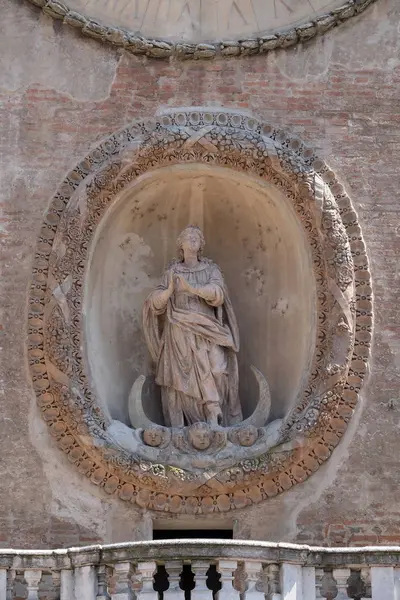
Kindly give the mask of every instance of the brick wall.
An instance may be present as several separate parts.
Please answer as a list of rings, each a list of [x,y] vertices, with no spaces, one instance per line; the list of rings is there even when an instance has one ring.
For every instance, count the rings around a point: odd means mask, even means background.
[[[376,303],[376,320],[370,379],[363,390],[361,406],[333,458],[306,483],[269,502],[237,515],[237,536],[325,544],[377,544],[400,543],[400,519],[396,501],[400,480],[400,418],[400,306],[399,299],[400,205],[398,198],[400,151],[400,42],[398,34],[400,10],[397,0],[380,0],[360,17],[303,46],[262,56],[210,62],[158,62],[136,57],[83,38],[23,2],[0,0],[4,30],[0,40],[0,178],[2,254],[1,302],[3,313],[0,334],[3,349],[2,400],[0,408],[0,545],[34,547],[59,546],[138,539],[149,536],[149,515],[106,498],[92,485],[79,476],[51,440],[38,415],[27,372],[24,350],[25,330],[24,314],[33,250],[44,210],[67,171],[103,138],[137,118],[151,117],[161,106],[219,105],[246,109],[293,132],[315,146],[340,177],[351,196],[360,218],[371,261]]]

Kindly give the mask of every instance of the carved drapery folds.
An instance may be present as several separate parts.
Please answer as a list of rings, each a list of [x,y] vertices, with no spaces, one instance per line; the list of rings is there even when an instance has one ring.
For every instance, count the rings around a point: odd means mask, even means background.
[[[146,122],[137,122],[107,139],[84,159],[66,178],[54,198],[44,219],[35,254],[29,303],[28,326],[28,352],[33,384],[41,412],[58,444],[80,471],[109,494],[154,510],[203,514],[245,507],[276,495],[308,477],[328,458],[342,436],[353,412],[367,367],[372,327],[372,306],[369,268],[359,224],[349,199],[334,173],[307,147],[298,140],[254,118],[233,112],[194,109],[189,111],[174,110]],[[203,163],[230,168],[256,176],[276,186],[290,199],[309,240],[317,289],[317,327],[313,363],[308,382],[284,421],[280,446],[260,454],[250,448],[248,456],[227,468],[222,466],[212,478],[205,468],[194,471],[150,460],[144,460],[117,446],[106,430],[109,424],[89,383],[84,353],[85,344],[82,309],[85,271],[88,255],[97,226],[116,195],[142,174],[156,168],[178,163]]]

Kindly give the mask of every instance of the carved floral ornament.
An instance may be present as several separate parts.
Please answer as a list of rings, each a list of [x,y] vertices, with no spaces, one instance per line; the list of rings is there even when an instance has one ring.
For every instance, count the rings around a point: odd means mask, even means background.
[[[367,368],[372,328],[372,303],[369,267],[359,224],[349,198],[333,172],[312,151],[297,139],[254,118],[233,112],[191,109],[170,111],[146,122],[138,122],[108,138],[94,150],[67,176],[53,199],[42,225],[35,254],[28,310],[28,354],[33,384],[41,413],[58,445],[83,474],[109,494],[150,509],[176,513],[207,513],[245,507],[276,495],[309,477],[330,455],[342,436],[353,413]],[[85,361],[82,316],[85,269],[96,228],[116,195],[142,174],[168,164],[206,163],[243,172],[269,182],[281,190],[292,203],[309,240],[317,289],[317,327],[312,369],[307,384],[282,424],[280,445],[260,454],[250,448],[245,456],[239,455],[236,463],[216,469],[206,464],[190,469],[140,457],[119,447],[106,431],[109,424],[90,385]]]
[[[145,16],[154,12],[149,6],[150,0],[144,3],[133,2],[106,1],[86,2],[82,0],[63,2],[59,0],[27,0],[54,18],[79,30],[86,36],[123,48],[135,55],[144,55],[151,58],[204,59],[212,59],[218,56],[227,57],[251,56],[257,54],[264,54],[272,50],[290,47],[309,40],[324,33],[361,13],[376,0],[346,0],[340,6],[333,0],[327,3],[320,0],[314,0],[313,4],[308,0],[297,1],[293,4],[286,2],[280,4],[290,12],[295,14],[299,5],[307,9],[308,18],[303,18],[297,23],[283,22],[277,27],[270,28],[264,33],[249,34],[248,26],[241,36],[225,34],[228,38],[213,42],[209,39],[216,39],[203,34],[200,41],[193,40],[175,41],[163,35],[168,21],[161,17],[157,28],[160,32],[160,36],[150,37],[133,28],[129,29],[129,18],[138,11],[140,18],[133,21],[139,27]],[[96,3],[102,5],[110,20],[118,4],[124,11],[129,10],[122,21],[127,24],[123,27],[104,24],[103,19],[91,17],[87,12]],[[256,24],[265,12],[268,16],[267,21],[273,21],[277,8],[276,0],[265,0],[261,13],[252,16]],[[230,4],[238,13],[245,24],[250,25],[249,2],[239,0]],[[192,6],[201,3],[193,0],[189,2],[176,3],[178,14],[197,12]],[[198,29],[199,22],[193,25],[194,30]],[[219,20],[211,15],[209,21]],[[202,21],[201,15],[198,19]]]

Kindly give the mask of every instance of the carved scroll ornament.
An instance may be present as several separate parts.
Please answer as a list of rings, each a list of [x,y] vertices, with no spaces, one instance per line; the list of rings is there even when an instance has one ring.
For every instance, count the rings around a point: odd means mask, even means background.
[[[229,111],[192,109],[171,111],[146,122],[138,122],[108,138],[86,157],[65,179],[52,201],[43,223],[36,248],[28,310],[28,354],[33,385],[42,415],[57,443],[80,472],[108,493],[150,509],[176,513],[209,513],[245,507],[276,495],[306,479],[328,458],[344,433],[356,405],[360,388],[367,369],[372,327],[372,305],[369,267],[357,216],[346,193],[334,174],[312,151],[298,140],[255,118]],[[225,436],[184,430],[170,439],[159,432],[146,432],[148,456],[139,456],[134,449],[116,444],[110,432],[110,423],[101,409],[89,381],[83,350],[85,346],[82,309],[85,270],[94,233],[106,210],[118,194],[143,173],[167,165],[181,163],[204,163],[226,167],[256,176],[276,186],[290,199],[307,236],[312,254],[317,293],[317,326],[313,364],[309,379],[296,404],[280,425],[278,437],[259,436],[253,425],[239,439],[239,431]],[[210,448],[223,453],[228,443],[241,449],[235,463],[221,459],[217,468],[207,457]],[[176,466],[173,456],[183,456],[189,445],[203,445],[200,461],[187,468],[184,462]],[[161,450],[169,444],[171,451],[169,464]]]

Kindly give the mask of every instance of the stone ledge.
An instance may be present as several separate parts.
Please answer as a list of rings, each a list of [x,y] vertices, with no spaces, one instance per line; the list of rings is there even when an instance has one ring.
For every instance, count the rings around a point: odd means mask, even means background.
[[[218,559],[253,560],[275,563],[286,563],[323,568],[328,567],[353,566],[383,566],[400,567],[400,546],[372,546],[347,548],[343,547],[330,548],[295,544],[236,540],[194,539],[175,539],[177,540],[135,542],[107,545],[98,545],[76,548],[48,550],[30,550],[8,549],[0,550],[0,568],[26,569],[31,568],[56,570],[68,568],[128,561],[132,562],[152,560],[159,562],[178,558],[207,560],[212,562]]]

